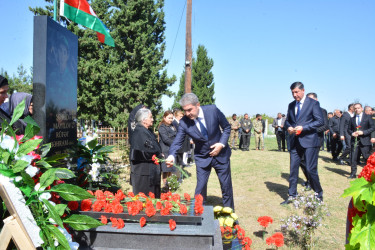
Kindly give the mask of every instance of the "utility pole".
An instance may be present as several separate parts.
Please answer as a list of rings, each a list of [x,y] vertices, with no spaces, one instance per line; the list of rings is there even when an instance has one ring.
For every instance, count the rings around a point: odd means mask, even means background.
[[[186,42],[185,63],[185,93],[191,93],[191,88],[192,76],[191,78],[192,70],[192,45],[191,40],[192,42],[191,33],[191,27],[192,7],[192,0],[187,0],[187,4],[186,23]]]

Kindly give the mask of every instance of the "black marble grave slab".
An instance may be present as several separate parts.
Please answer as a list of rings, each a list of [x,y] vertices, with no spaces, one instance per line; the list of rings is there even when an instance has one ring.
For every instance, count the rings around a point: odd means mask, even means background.
[[[139,222],[133,223],[125,221],[125,227],[121,229],[114,228],[109,225],[102,226],[95,229],[84,231],[73,231],[74,240],[80,244],[80,249],[95,249],[99,250],[106,249],[223,249],[219,224],[217,220],[214,220],[213,208],[210,206],[205,206],[204,212],[201,216],[202,220],[200,225],[190,224],[177,224],[176,229],[171,231],[168,223],[147,223],[144,227],[140,227]]]

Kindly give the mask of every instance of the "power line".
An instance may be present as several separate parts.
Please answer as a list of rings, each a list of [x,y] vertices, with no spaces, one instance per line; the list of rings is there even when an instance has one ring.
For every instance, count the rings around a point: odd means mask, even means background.
[[[181,15],[179,23],[177,32],[175,38],[172,49],[170,56],[168,60],[168,62],[169,62],[171,58],[173,54],[174,49],[177,38],[179,32],[180,26],[182,19],[186,6],[186,1],[183,2],[185,2]],[[169,63],[168,64],[167,68],[168,70]]]

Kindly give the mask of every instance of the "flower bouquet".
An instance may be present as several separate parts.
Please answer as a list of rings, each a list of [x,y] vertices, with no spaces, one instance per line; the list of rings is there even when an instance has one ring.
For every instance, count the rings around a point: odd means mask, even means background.
[[[93,196],[83,189],[77,186],[64,183],[63,179],[70,179],[75,177],[72,171],[65,168],[57,167],[55,165],[61,165],[61,161],[67,155],[55,155],[47,157],[51,144],[40,145],[42,141],[41,137],[35,136],[40,130],[38,126],[31,117],[26,117],[24,120],[27,124],[24,135],[18,137],[11,126],[22,116],[26,101],[22,101],[15,109],[12,119],[10,123],[3,122],[0,137],[0,175],[4,176],[10,180],[16,187],[20,189],[33,216],[37,224],[41,231],[40,235],[43,248],[54,249],[60,248],[69,249],[78,249],[78,244],[72,241],[72,238],[68,232],[70,228],[77,230],[89,229],[102,225],[100,222],[88,216],[72,214],[66,203],[69,201],[78,201],[84,199],[92,198]]]
[[[112,168],[107,164],[111,161],[108,155],[109,153],[113,152],[113,146],[104,146],[99,144],[97,139],[94,135],[94,137],[87,138],[86,143],[77,142],[77,145],[68,151],[69,153],[69,161],[68,168],[72,170],[78,177],[77,180],[78,185],[82,187],[99,188],[103,189],[104,188],[108,189],[113,187],[117,190],[119,188],[117,184],[118,175],[114,174]]]
[[[249,237],[245,237],[245,230],[240,227],[238,221],[238,216],[234,213],[233,209],[229,207],[215,206],[213,209],[215,218],[219,221],[221,232],[223,243],[225,245],[230,245],[231,249],[236,248],[250,249],[250,245],[253,243]]]
[[[375,249],[375,242],[374,229],[373,227],[375,219],[375,177],[374,170],[375,172],[375,152],[368,159],[366,164],[356,180],[350,182],[350,187],[345,190],[342,197],[346,197],[350,196],[352,197],[348,211],[348,233],[346,249]]]

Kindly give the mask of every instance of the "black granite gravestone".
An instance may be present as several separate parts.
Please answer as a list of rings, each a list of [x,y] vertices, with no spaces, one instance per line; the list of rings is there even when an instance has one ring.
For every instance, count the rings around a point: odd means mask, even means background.
[[[33,75],[33,92],[34,118],[40,127],[40,135],[42,135],[45,143],[51,143],[51,149],[50,154],[63,153],[67,147],[76,144],[77,136],[77,125],[76,121],[77,105],[77,69],[78,47],[78,38],[69,31],[47,16],[36,16],[34,19],[34,34]]]
[[[140,227],[138,222],[132,223],[125,221],[125,227],[121,229],[114,228],[109,225],[103,226],[85,231],[73,231],[73,237],[80,245],[80,249],[94,249],[98,250],[107,249],[169,249],[173,250],[180,249],[223,249],[220,229],[218,220],[214,220],[213,209],[211,206],[205,206],[204,212],[200,218],[201,223],[188,223],[182,219],[180,225],[177,220],[177,225],[175,230],[171,231],[168,223],[155,223],[155,221],[147,223],[145,227]],[[150,218],[145,216],[147,220],[153,220]]]

